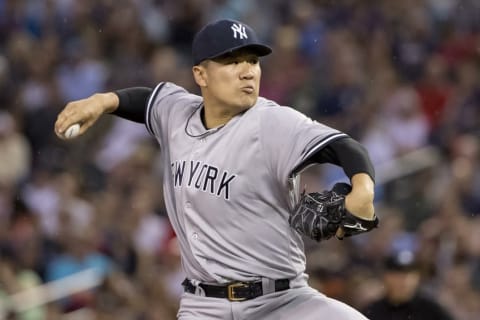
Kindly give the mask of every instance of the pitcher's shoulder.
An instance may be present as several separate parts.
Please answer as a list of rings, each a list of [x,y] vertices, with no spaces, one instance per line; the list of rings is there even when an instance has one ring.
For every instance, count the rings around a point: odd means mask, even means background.
[[[266,98],[262,97],[259,96],[255,105],[257,108],[258,109],[262,109],[274,107],[280,107],[280,105],[274,101]]]
[[[296,118],[298,117],[303,118],[307,116],[300,112],[289,106],[285,106],[281,105],[274,101],[263,97],[259,97],[256,104],[256,111],[263,115],[276,117],[291,117]]]

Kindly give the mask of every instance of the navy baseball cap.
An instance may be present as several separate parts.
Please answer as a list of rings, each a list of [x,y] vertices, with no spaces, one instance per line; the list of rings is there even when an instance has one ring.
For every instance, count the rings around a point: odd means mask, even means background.
[[[256,34],[252,28],[241,22],[229,19],[225,19],[210,23],[203,27],[195,36],[192,45],[193,64],[196,65],[205,60],[214,58],[241,48],[247,48],[259,56],[264,56],[270,54],[273,50],[268,46],[261,43],[258,39]]]
[[[390,271],[406,271],[404,272],[412,271],[418,269],[418,263],[414,252],[409,250],[402,250],[397,252],[392,253],[388,256],[386,258],[384,262],[384,266],[385,270]]]

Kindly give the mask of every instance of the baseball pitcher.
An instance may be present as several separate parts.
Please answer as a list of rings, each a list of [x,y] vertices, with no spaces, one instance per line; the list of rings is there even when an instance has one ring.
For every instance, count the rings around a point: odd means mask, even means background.
[[[173,83],[163,81],[154,88],[134,87],[107,93],[96,94],[85,99],[68,103],[58,117],[55,127],[56,134],[62,139],[68,127],[79,123],[81,135],[103,114],[109,113],[145,124],[147,129],[157,140],[166,165],[163,184],[168,215],[179,241],[183,269],[187,276],[183,283],[185,292],[181,300],[178,318],[183,320],[196,319],[303,319],[367,319],[350,306],[328,297],[308,286],[302,237],[306,236],[319,241],[334,237],[341,238],[369,231],[377,226],[378,220],[374,213],[374,171],[367,153],[361,145],[346,134],[317,122],[291,108],[259,96],[261,71],[259,58],[272,52],[271,48],[259,42],[253,30],[245,24],[235,20],[220,20],[207,25],[196,34],[192,47],[194,80],[201,89],[200,97]],[[299,172],[314,163],[331,163],[341,166],[352,183],[336,185],[333,190],[310,194],[300,193],[298,186]]]

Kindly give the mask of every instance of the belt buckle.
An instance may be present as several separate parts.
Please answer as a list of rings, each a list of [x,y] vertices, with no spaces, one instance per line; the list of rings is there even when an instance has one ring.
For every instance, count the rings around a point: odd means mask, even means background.
[[[249,287],[248,284],[247,284],[243,282],[234,282],[236,283],[232,283],[227,286],[227,297],[229,301],[242,301],[247,300],[247,297],[243,297],[241,298],[235,297],[234,289],[236,288],[243,287]]]

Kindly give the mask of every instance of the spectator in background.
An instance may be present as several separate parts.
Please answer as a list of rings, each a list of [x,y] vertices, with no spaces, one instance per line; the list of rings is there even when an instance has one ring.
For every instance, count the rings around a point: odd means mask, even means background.
[[[10,76],[10,64],[6,56],[0,53],[0,110],[9,110],[12,105],[12,93],[15,87],[11,77]]]
[[[429,126],[426,118],[420,107],[419,98],[415,90],[411,86],[398,84],[398,87],[387,97],[381,110],[377,116],[379,122],[382,126],[379,133],[384,139],[382,144],[390,146],[391,150],[391,155],[392,159],[426,146],[428,141]],[[365,140],[367,149],[370,144],[368,139]],[[377,155],[381,159],[383,155]]]
[[[430,130],[436,130],[441,122],[444,116],[447,104],[451,98],[452,92],[452,85],[448,73],[448,67],[445,58],[439,54],[433,54],[426,63],[424,74],[417,84],[416,89],[420,99],[422,111],[428,119]]]
[[[421,276],[413,251],[401,250],[387,257],[384,263],[384,268],[383,279],[385,287],[385,295],[379,300],[373,302],[364,309],[363,312],[370,320],[403,320],[407,319],[414,320],[454,320],[436,301],[418,292]]]
[[[473,217],[479,215],[480,215],[480,199],[478,196],[480,193],[480,168],[478,165],[480,158],[480,143],[478,137],[470,134],[465,134],[463,135],[458,135],[451,145],[451,170],[452,178],[450,188],[455,188],[461,208],[465,215]],[[449,192],[447,188],[446,192]]]
[[[1,224],[7,226],[4,232],[0,231],[0,319],[41,320],[49,319],[47,316],[47,309],[45,305],[35,305],[35,301],[42,300],[41,291],[31,291],[29,295],[31,299],[22,298],[12,299],[8,295],[13,295],[40,286],[43,282],[44,263],[48,255],[51,251],[46,242],[35,215],[26,206],[22,201],[17,198],[12,204],[7,216]],[[7,308],[2,311],[2,305]],[[7,314],[6,311],[11,311],[11,314]]]
[[[45,306],[41,305],[30,308],[26,308],[30,303],[36,299],[41,299],[39,292],[32,292],[31,301],[11,300],[9,296],[41,285],[42,281],[38,274],[32,269],[28,265],[23,259],[20,251],[16,251],[3,247],[0,251],[0,319],[7,319],[30,320],[46,320],[46,310]],[[31,247],[32,243],[25,245]]]
[[[27,177],[30,169],[31,153],[30,146],[24,135],[17,131],[15,120],[9,112],[0,111],[0,185],[16,187]]]
[[[51,259],[46,268],[46,280],[47,282],[61,279],[89,269],[93,270],[98,278],[103,280],[114,272],[115,267],[111,259],[97,250],[99,240],[95,231],[91,229],[86,229],[82,230],[72,227],[68,214],[62,216],[60,231],[60,242],[66,245],[63,253]],[[77,293],[68,298],[61,301],[63,311],[67,312],[93,305],[95,295],[93,290],[88,290]]]

